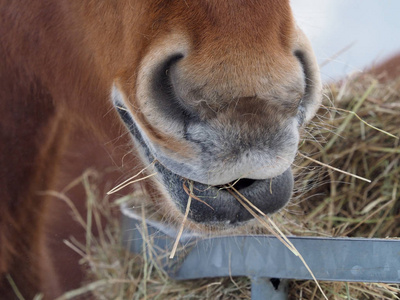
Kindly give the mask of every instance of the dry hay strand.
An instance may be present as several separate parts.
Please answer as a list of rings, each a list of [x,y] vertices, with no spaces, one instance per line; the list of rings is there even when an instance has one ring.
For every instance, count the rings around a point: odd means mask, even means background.
[[[400,237],[400,205],[399,201],[400,157],[400,78],[384,83],[379,83],[377,79],[367,74],[349,78],[338,84],[331,84],[325,88],[326,99],[317,116],[307,129],[307,135],[299,148],[299,155],[294,163],[296,175],[296,192],[290,205],[273,217],[285,233],[291,235],[379,238]],[[400,299],[400,285],[327,282],[321,282],[322,287],[331,299]],[[317,288],[312,281],[292,282],[291,289],[294,299],[322,299],[316,294]],[[368,179],[370,183],[352,175]],[[328,166],[345,171],[338,172]],[[321,167],[320,162],[326,165]]]
[[[291,219],[296,221],[297,226],[287,227],[288,232],[293,230],[293,234],[302,234],[302,228],[329,236],[388,237],[400,237],[399,217],[398,188],[400,176],[400,147],[399,143],[400,129],[400,78],[384,84],[378,83],[375,78],[364,74],[335,85],[331,85],[326,88],[327,98],[331,100],[337,108],[327,106],[332,104],[324,103],[317,117],[307,130],[312,139],[306,139],[299,148],[299,152],[310,158],[298,157],[295,163],[297,192],[292,203],[281,216],[287,218],[291,215]],[[345,173],[340,173],[326,167],[320,167],[315,160],[344,171],[367,179],[372,182],[365,182]],[[299,215],[294,220],[292,215]]]
[[[171,253],[169,257],[171,259],[173,259],[176,253],[176,251],[178,247],[180,239],[182,235],[187,218],[190,211],[191,202],[192,198],[193,190],[193,183],[191,180],[189,183],[190,188],[189,192],[190,191],[187,203],[187,205],[183,219],[177,235],[176,238],[175,242],[172,249]]]
[[[67,292],[55,300],[80,299],[87,297],[91,299],[172,299],[250,299],[250,280],[246,278],[223,278],[183,281],[173,281],[160,266],[160,259],[168,256],[169,252],[162,253],[157,249],[158,256],[156,256],[152,238],[148,233],[145,225],[142,234],[145,242],[143,247],[149,251],[143,251],[143,255],[134,254],[125,249],[121,241],[122,233],[121,229],[120,218],[115,216],[115,210],[120,203],[133,201],[136,208],[143,205],[142,214],[143,219],[148,218],[148,213],[154,214],[151,205],[147,206],[146,195],[136,186],[136,192],[111,202],[106,198],[100,199],[97,194],[99,189],[96,183],[96,178],[88,171],[80,179],[87,193],[88,211],[87,215],[79,215],[71,200],[64,195],[51,194],[68,203],[77,220],[83,228],[87,230],[86,244],[82,244],[73,238],[65,241],[66,245],[82,256],[80,262],[87,271],[87,278],[82,287]],[[93,235],[93,227],[99,232],[98,236]],[[106,224],[95,220],[106,219]],[[188,186],[192,191],[192,186]]]
[[[283,235],[350,237],[370,237],[383,238],[400,236],[400,206],[399,202],[400,160],[400,147],[398,138],[400,134],[400,78],[383,84],[366,74],[349,78],[337,84],[331,84],[325,88],[325,102],[311,124],[305,129],[304,138],[299,148],[299,155],[293,165],[296,185],[293,199],[289,205],[271,218],[279,227]],[[82,261],[89,265],[87,284],[80,289],[67,293],[62,299],[72,299],[89,292],[97,299],[251,299],[250,282],[248,278],[227,278],[181,281],[172,281],[158,265],[159,258],[153,255],[151,237],[144,232],[149,255],[140,256],[127,252],[120,244],[121,231],[119,220],[109,216],[108,226],[104,227],[100,238],[90,236],[90,245],[68,244],[82,254]],[[328,299],[399,299],[400,285],[394,284],[319,282]],[[290,286],[290,299],[324,299],[314,281],[293,281]],[[92,216],[106,214],[111,205],[106,201],[98,201],[91,206],[92,219],[99,218]],[[249,226],[246,230],[250,233],[263,231]],[[371,180],[371,184],[356,178],[352,174]],[[339,172],[324,165],[332,166],[345,172]],[[128,196],[115,203],[127,201]],[[390,132],[391,136],[376,129]],[[145,196],[136,194],[137,199]]]

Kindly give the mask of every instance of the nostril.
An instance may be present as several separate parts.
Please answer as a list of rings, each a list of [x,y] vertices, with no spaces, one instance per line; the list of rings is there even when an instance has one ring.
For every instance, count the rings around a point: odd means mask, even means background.
[[[311,64],[308,57],[304,52],[300,50],[295,50],[294,54],[299,61],[303,70],[305,87],[303,96],[299,103],[298,109],[299,125],[302,125],[305,121],[307,117],[307,107],[311,104],[313,91],[313,86],[316,84],[313,81],[313,74],[312,69],[310,65]]]
[[[156,104],[160,110],[163,114],[177,120],[190,117],[190,113],[183,104],[178,97],[173,84],[171,77],[172,76],[175,68],[178,61],[184,57],[183,54],[178,53],[167,58],[159,67],[155,69],[152,80],[151,86],[153,98],[157,100]]]
[[[153,86],[155,89],[165,93],[165,94],[169,94],[171,93],[172,84],[170,76],[170,72],[171,68],[184,56],[181,54],[175,54],[166,59],[155,71],[155,75],[153,79]]]
[[[307,61],[307,57],[305,53],[304,52],[300,50],[296,50],[294,53],[294,54],[299,61],[302,67],[304,75],[305,85],[305,94],[304,96],[310,95],[311,91],[312,83],[312,77],[311,70],[309,66],[309,62]]]

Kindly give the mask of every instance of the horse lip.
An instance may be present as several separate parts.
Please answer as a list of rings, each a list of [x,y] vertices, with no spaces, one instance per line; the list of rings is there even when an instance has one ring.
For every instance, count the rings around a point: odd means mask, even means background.
[[[194,222],[208,225],[225,226],[231,226],[240,225],[254,218],[252,214],[243,207],[228,190],[192,181],[195,196],[191,203],[189,214],[189,218]],[[293,185],[293,179],[290,167],[282,174],[272,179],[258,180],[254,182],[251,186],[241,189],[241,194],[265,214],[271,214],[277,212],[287,204],[291,197]],[[188,185],[185,178],[171,172],[160,165],[155,165],[162,178],[164,186],[169,186],[169,192],[175,204],[183,214],[185,212],[189,196],[183,187],[184,184]]]
[[[196,223],[206,224],[204,225],[229,226],[240,225],[253,218],[253,217],[227,190],[193,181],[192,180],[195,197],[190,206],[189,218]],[[291,197],[293,185],[293,177],[290,167],[282,174],[271,179],[257,180],[249,186],[241,189],[242,195],[248,199],[265,214],[271,214],[279,210],[284,207]],[[156,161],[153,165],[159,174],[164,187],[166,189],[174,203],[183,214],[185,212],[189,196],[182,185],[187,184],[188,179],[174,173]],[[130,115],[127,111],[122,102],[114,100],[116,109],[133,137],[141,147],[146,158],[150,162],[155,161],[154,157],[146,143],[139,129]]]

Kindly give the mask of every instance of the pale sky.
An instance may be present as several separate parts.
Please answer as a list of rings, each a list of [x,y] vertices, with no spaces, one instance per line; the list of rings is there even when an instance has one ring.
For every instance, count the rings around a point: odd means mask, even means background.
[[[316,53],[317,58],[320,64],[340,53],[337,57],[321,68],[322,78],[326,81],[337,79],[353,72],[361,71],[366,67],[400,51],[400,0],[291,0],[293,11],[298,24],[306,33],[309,37]]]

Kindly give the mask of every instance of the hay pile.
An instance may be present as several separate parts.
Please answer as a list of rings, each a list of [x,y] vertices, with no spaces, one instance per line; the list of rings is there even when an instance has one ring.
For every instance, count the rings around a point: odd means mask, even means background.
[[[311,125],[307,129],[304,142],[299,148],[299,152],[311,158],[344,171],[369,179],[370,183],[316,164],[309,160],[301,157],[295,162],[298,175],[297,195],[283,217],[292,219],[292,215],[299,215],[292,233],[301,235],[317,233],[318,235],[360,237],[400,237],[399,219],[400,215],[399,189],[400,175],[400,105],[400,78],[383,84],[378,83],[373,76],[362,75],[336,85],[331,85],[326,88],[326,101]]]
[[[398,137],[400,136],[400,78],[381,84],[375,78],[366,74],[350,78],[338,84],[329,85],[325,89],[325,101],[317,116],[303,134],[304,140],[300,146],[299,152],[310,158],[359,176],[370,179],[370,183],[320,165],[304,157],[299,155],[294,164],[297,185],[293,201],[288,207],[272,218],[285,234],[302,236],[400,237],[400,185],[400,149],[399,140],[375,129],[365,123],[378,127]],[[91,206],[94,222],[101,214],[108,219],[109,225],[101,230],[100,238],[89,237],[86,245],[73,245],[82,255],[82,260],[90,266],[88,273],[88,283],[81,289],[65,294],[64,299],[70,299],[89,291],[93,293],[97,299],[250,299],[250,281],[245,278],[227,278],[178,282],[170,280],[163,271],[158,268],[154,257],[141,257],[127,253],[120,245],[120,233],[119,220],[112,216],[108,202],[101,201]],[[330,299],[400,299],[400,285],[320,282],[324,291]],[[290,299],[323,299],[313,281],[292,282],[290,292]],[[345,111],[353,111],[365,122],[360,121],[355,114]]]

